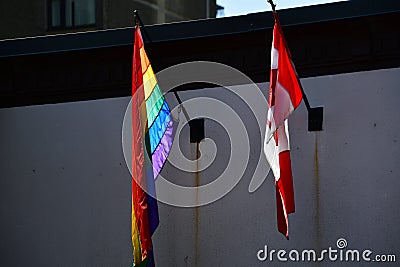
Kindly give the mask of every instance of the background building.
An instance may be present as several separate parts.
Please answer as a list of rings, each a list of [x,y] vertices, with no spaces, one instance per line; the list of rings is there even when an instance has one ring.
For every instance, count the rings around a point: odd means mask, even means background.
[[[151,24],[216,17],[216,0],[38,0],[34,1],[26,0],[22,0],[17,3],[10,1],[0,1],[0,14],[1,18],[0,29],[0,39],[23,37],[70,32],[93,30],[128,27],[133,25],[133,11],[138,10],[145,25]]]

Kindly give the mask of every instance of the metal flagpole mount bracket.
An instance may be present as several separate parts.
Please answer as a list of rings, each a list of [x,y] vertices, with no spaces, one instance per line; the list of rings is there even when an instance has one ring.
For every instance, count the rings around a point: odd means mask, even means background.
[[[323,129],[323,107],[314,107],[308,109],[308,131],[322,131]]]

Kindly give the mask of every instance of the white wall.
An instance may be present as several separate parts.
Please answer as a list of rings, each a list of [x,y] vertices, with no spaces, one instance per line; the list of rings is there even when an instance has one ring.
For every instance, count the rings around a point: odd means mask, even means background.
[[[221,88],[206,89],[179,93],[183,100],[205,97],[217,99],[229,105],[245,123],[250,144],[250,158],[241,181],[224,197],[208,205],[196,208],[180,208],[159,203],[160,225],[153,237],[157,266],[274,266],[291,264],[257,260],[256,253],[266,245],[271,249],[326,249],[330,246],[336,249],[336,240],[341,237],[347,240],[349,249],[369,249],[376,253],[400,255],[400,215],[397,210],[400,200],[399,98],[400,68],[302,79],[311,106],[324,106],[324,132],[307,132],[307,113],[303,103],[289,119],[295,189],[296,213],[290,216],[290,241],[277,232],[273,176],[269,174],[267,179],[255,193],[247,192],[258,159],[264,131],[257,128],[256,117],[265,122],[266,106],[259,105],[248,107],[233,93]],[[130,175],[123,157],[121,142],[122,121],[129,97],[102,100],[4,109],[0,109],[0,238],[0,266],[127,266],[131,264],[130,229]],[[197,175],[201,185],[219,177],[229,162],[229,152],[233,147],[243,149],[243,143],[229,143],[229,134],[218,123],[206,120],[206,136],[213,139],[217,148],[216,160],[205,170]],[[196,174],[181,171],[168,163],[162,173],[165,178],[183,185],[195,185]],[[189,130],[186,126],[180,133],[182,152],[191,159],[196,152],[196,144],[189,144]],[[203,162],[213,155],[207,140],[202,146]],[[254,92],[246,86],[239,86],[234,90],[251,98]],[[224,113],[230,128],[239,127],[233,114]],[[315,266],[344,266],[344,262],[333,263],[327,260]],[[204,108],[217,115],[219,107],[212,109],[204,103]],[[240,173],[244,168],[235,166],[232,173]],[[201,112],[201,108],[192,108],[189,113]],[[365,266],[365,261],[348,265]],[[263,170],[268,170],[262,154],[263,163]],[[252,103],[262,103],[263,99],[255,99]],[[263,84],[265,95],[268,84]]]

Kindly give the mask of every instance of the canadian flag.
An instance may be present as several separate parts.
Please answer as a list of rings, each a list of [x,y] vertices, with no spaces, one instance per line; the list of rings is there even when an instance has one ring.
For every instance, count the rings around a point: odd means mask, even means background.
[[[267,124],[264,145],[264,152],[275,177],[276,189],[277,212],[278,230],[288,238],[289,237],[288,226],[288,214],[295,212],[294,194],[292,176],[290,153],[290,148],[288,126],[288,117],[298,106],[302,100],[302,89],[293,64],[280,24],[277,13],[273,12],[275,21],[273,33],[273,39],[271,53],[270,90],[268,102]]]

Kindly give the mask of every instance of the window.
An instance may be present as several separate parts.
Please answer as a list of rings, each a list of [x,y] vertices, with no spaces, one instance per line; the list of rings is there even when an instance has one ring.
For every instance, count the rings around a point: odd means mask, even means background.
[[[95,25],[95,0],[48,0],[48,13],[49,17],[48,21],[50,29],[64,28],[73,28],[87,26]]]

